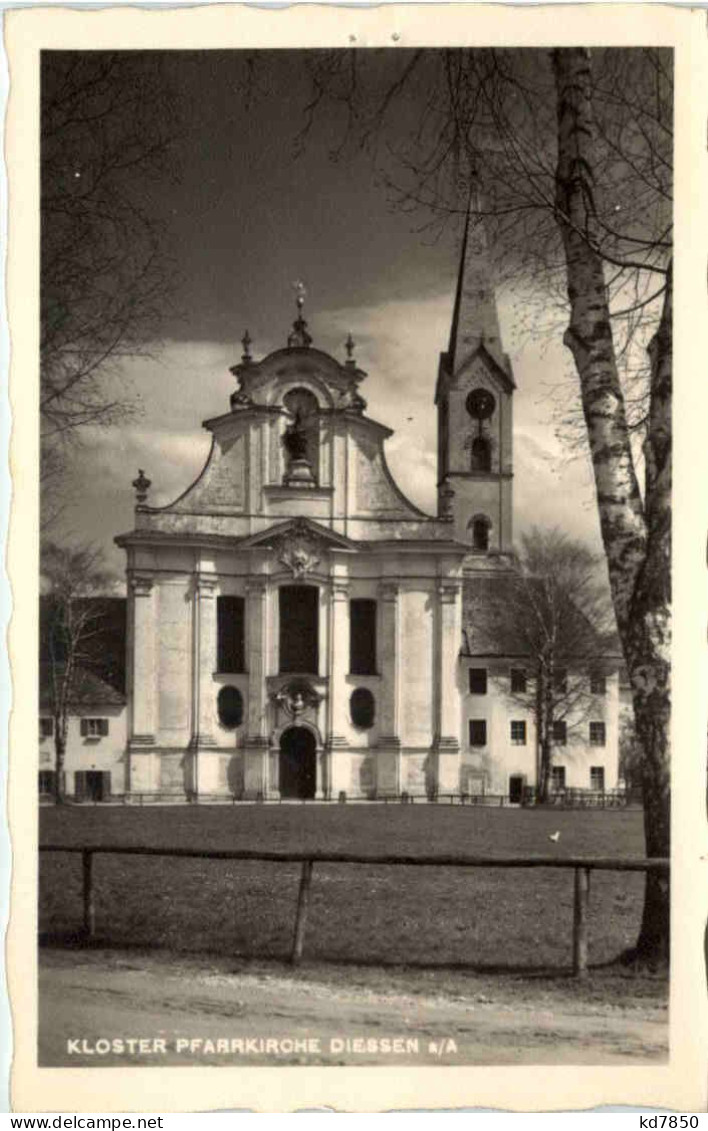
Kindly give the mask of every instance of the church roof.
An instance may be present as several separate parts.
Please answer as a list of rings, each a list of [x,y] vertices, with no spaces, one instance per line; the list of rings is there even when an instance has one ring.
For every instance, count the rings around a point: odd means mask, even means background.
[[[514,606],[519,607],[519,588],[515,576],[510,570],[508,573],[466,578],[463,587],[463,626],[461,655],[469,657],[522,657],[529,654],[529,647],[522,630],[521,618],[513,615]],[[564,616],[566,630],[563,634],[566,641],[579,652],[578,658],[586,661],[592,658],[616,659],[622,656],[619,641],[614,633],[600,633],[578,606],[568,601]]]
[[[81,598],[77,603],[78,608],[91,611],[92,631],[82,643],[82,653],[91,672],[122,696],[126,686],[126,601],[124,597],[102,596]],[[40,596],[39,620],[39,664],[48,664],[50,659],[50,636],[52,617],[51,603],[47,595]],[[54,640],[55,649],[60,642]]]
[[[75,670],[69,703],[70,710],[82,707],[99,706],[124,706],[126,697],[93,672],[83,667],[79,667]],[[40,707],[47,709],[53,706],[52,687],[52,666],[48,663],[41,663],[40,668],[39,693]],[[63,679],[65,671],[64,665],[57,665],[56,674],[59,680]]]

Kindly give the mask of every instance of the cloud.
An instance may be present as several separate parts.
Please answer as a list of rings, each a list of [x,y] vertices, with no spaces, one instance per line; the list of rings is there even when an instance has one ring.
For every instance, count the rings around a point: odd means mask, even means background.
[[[67,482],[69,501],[64,527],[73,537],[102,542],[116,568],[122,568],[121,555],[111,546],[114,534],[132,528],[134,495],[130,483],[141,467],[152,481],[151,502],[164,506],[183,492],[198,475],[209,453],[210,439],[201,421],[228,411],[228,397],[236,386],[229,369],[241,356],[241,344],[216,341],[168,341],[156,356],[131,360],[113,379],[121,391],[139,395],[140,412],[120,426],[86,432],[79,459],[72,464]],[[447,345],[452,303],[450,295],[432,294],[421,300],[397,299],[380,303],[318,311],[309,325],[316,346],[344,360],[344,341],[351,330],[356,342],[355,359],[369,374],[360,388],[368,403],[367,414],[395,430],[385,449],[389,465],[401,489],[422,509],[433,514],[436,503],[437,420],[433,402],[440,350]],[[514,398],[515,439],[514,466],[515,528],[520,532],[532,525],[557,526],[598,546],[598,532],[592,475],[586,452],[571,452],[558,437],[559,409],[572,404],[576,389],[561,341],[540,336],[518,343],[513,359],[517,388]],[[499,307],[503,338],[510,342],[514,318],[512,299],[502,295]],[[286,343],[286,327],[281,335],[253,344],[257,358]]]
[[[531,434],[520,432],[515,438],[514,512],[516,534],[522,534],[533,526],[562,528],[569,536],[585,541],[598,553],[601,548],[600,535],[591,466],[586,458],[578,458],[571,461],[559,456],[554,444],[545,446]]]

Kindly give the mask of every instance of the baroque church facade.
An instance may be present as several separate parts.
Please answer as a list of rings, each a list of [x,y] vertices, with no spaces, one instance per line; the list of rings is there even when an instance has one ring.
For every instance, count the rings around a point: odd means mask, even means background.
[[[245,799],[433,796],[489,792],[517,799],[538,780],[533,722],[505,697],[506,682],[520,677],[521,662],[499,654],[488,634],[475,632],[474,611],[511,568],[514,376],[502,347],[483,227],[467,220],[449,346],[441,356],[435,398],[438,417],[438,508],[435,517],[423,513],[399,490],[387,466],[384,447],[391,430],[367,416],[362,388],[366,375],[355,363],[351,337],[342,362],[316,348],[303,315],[302,300],[285,346],[256,361],[247,333],[229,411],[204,422],[213,439],[206,464],[196,481],[176,500],[163,508],[148,505],[149,482],[141,471],[136,483],[135,529],[115,539],[126,551],[128,588],[126,793],[174,798],[234,796]],[[576,742],[564,768],[563,784],[609,788],[617,784],[617,674],[610,676],[595,710],[596,738],[602,725],[603,743]]]

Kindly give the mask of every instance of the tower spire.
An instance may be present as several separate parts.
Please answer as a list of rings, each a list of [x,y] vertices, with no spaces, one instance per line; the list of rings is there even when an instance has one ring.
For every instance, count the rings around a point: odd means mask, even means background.
[[[470,543],[473,552],[486,555],[505,554],[512,546],[512,483],[513,465],[512,406],[515,384],[510,361],[503,352],[492,278],[492,265],[478,180],[472,174],[448,348],[440,357],[435,398],[438,415],[438,500],[440,517],[453,522],[455,538]]]
[[[483,341],[490,354],[503,364],[498,316],[492,280],[491,260],[478,182],[473,178],[470,188],[462,245],[448,351],[450,371],[454,372],[470,353]]]

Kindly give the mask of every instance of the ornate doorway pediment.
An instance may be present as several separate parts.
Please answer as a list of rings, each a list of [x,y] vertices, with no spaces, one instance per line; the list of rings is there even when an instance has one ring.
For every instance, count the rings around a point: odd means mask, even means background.
[[[321,540],[307,531],[295,534],[282,534],[273,540],[272,546],[280,563],[290,570],[294,579],[301,579],[314,570],[320,563],[320,558],[323,548]]]
[[[281,564],[291,571],[293,578],[298,580],[315,571],[321,565],[326,554],[331,550],[345,550],[351,552],[358,549],[357,544],[348,538],[333,532],[306,518],[288,520],[244,540],[241,544],[242,548],[265,548],[273,550]]]
[[[279,688],[271,693],[272,700],[291,718],[297,720],[306,714],[315,712],[324,697],[322,693],[318,692],[310,680],[302,678],[295,678],[283,683]]]

